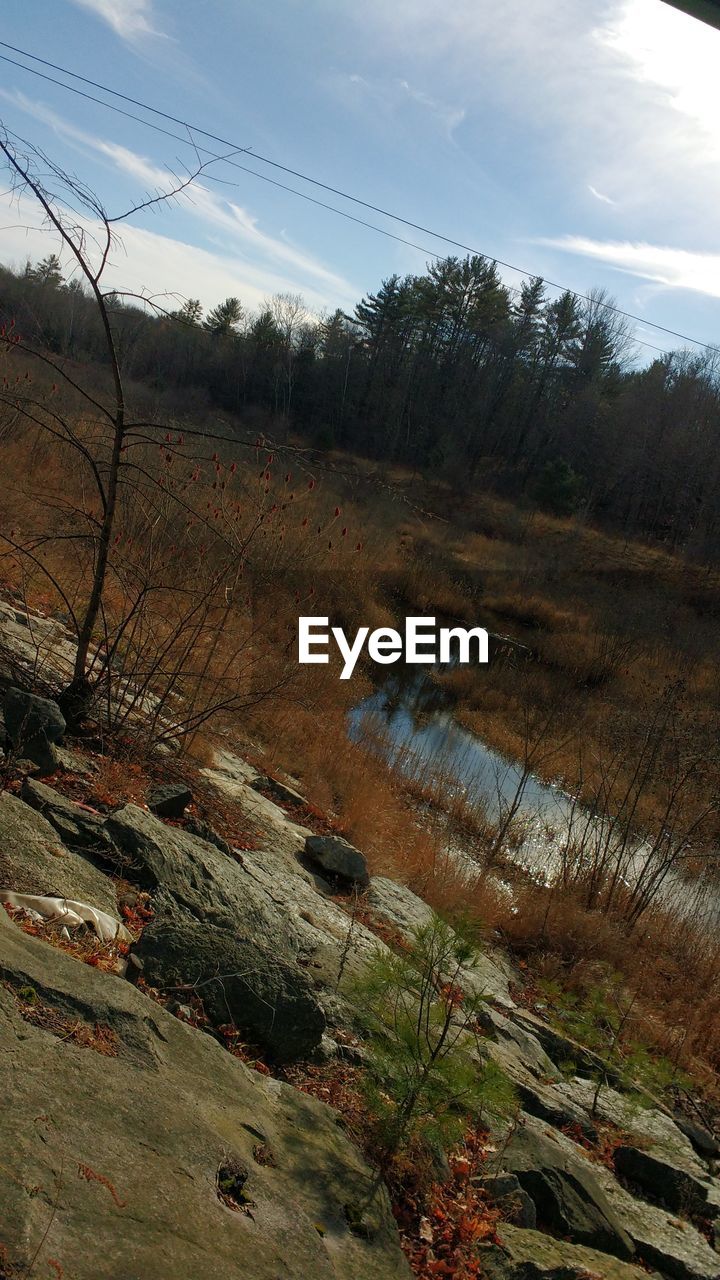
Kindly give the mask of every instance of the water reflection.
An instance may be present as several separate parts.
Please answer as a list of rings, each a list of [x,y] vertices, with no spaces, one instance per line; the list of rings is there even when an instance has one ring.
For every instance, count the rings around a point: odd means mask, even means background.
[[[398,666],[384,683],[349,713],[348,737],[382,756],[390,767],[415,780],[431,785],[447,799],[459,797],[481,807],[489,820],[497,824],[515,804],[522,829],[522,838],[513,841],[512,858],[547,885],[562,872],[571,844],[581,834],[589,849],[608,842],[612,819],[599,822],[558,787],[549,786],[488,746],[478,737],[460,726],[452,715],[452,699],[438,669],[431,678],[423,668]],[[716,885],[708,880],[687,881],[672,871],[664,878],[660,899],[684,915],[716,928],[720,925],[720,898]],[[630,884],[642,876],[649,850],[639,838],[630,846],[622,839],[623,879]]]

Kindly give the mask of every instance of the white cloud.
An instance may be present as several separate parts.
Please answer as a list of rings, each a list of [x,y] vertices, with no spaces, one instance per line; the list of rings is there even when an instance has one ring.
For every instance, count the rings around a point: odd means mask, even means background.
[[[464,107],[456,107],[440,102],[430,95],[410,85],[406,79],[400,79],[398,84],[403,93],[412,101],[428,111],[439,120],[450,137],[454,131],[465,119],[466,111]]]
[[[367,41],[366,56],[402,61],[409,83],[431,84],[439,100],[456,94],[467,110],[461,139],[470,158],[481,158],[495,125],[524,134],[556,193],[590,186],[617,199],[626,218],[652,238],[662,237],[669,215],[685,243],[698,243],[717,222],[716,211],[720,198],[720,33],[657,0],[511,0],[497,6],[472,0],[367,0],[353,11],[358,42]],[[509,155],[514,192],[526,172]],[[532,166],[527,166],[528,182],[537,182]]]
[[[587,184],[587,187],[590,192],[597,200],[610,206],[617,206],[617,201],[611,198],[597,189],[591,184]]]
[[[357,296],[331,295],[301,285],[296,276],[243,259],[231,251],[223,252],[201,248],[180,238],[161,234],[127,223],[118,227],[118,239],[113,248],[103,280],[107,289],[126,290],[156,297],[160,304],[173,309],[183,298],[198,297],[207,308],[229,295],[238,295],[246,309],[259,308],[270,293],[302,291],[310,308],[319,311],[329,305],[350,306]],[[28,259],[36,260],[52,252],[60,253],[65,271],[70,272],[73,262],[55,234],[43,224],[42,210],[28,197],[14,198],[4,191],[0,196],[0,231],[3,249],[2,260],[5,265],[19,267]],[[96,260],[98,251],[93,240],[100,232],[99,226],[88,219],[81,223],[87,234],[87,246],[91,259]]]
[[[157,30],[153,23],[152,6],[151,0],[71,0],[75,5],[92,13],[107,23],[117,35],[129,43],[148,36],[159,36],[163,34]]]
[[[243,261],[246,272],[257,259],[256,272],[266,271],[268,279],[281,280],[280,290],[300,291],[313,296],[319,306],[332,302],[347,306],[354,305],[358,295],[352,285],[310,254],[291,244],[283,237],[275,237],[261,229],[258,219],[245,208],[208,187],[207,177],[195,180],[187,190],[181,192],[170,202],[197,221],[210,242],[216,241],[218,230],[223,236],[221,259],[226,260],[235,256]],[[76,127],[40,102],[35,102],[19,92],[11,93],[0,89],[0,96],[52,128],[57,134],[78,147],[100,156],[142,186],[127,203],[137,205],[145,193],[170,192],[187,176],[180,171],[176,174],[124,146],[98,137]],[[264,260],[269,265],[264,268],[258,264]]]
[[[403,111],[412,107],[416,123],[418,109],[425,118],[430,117],[435,125],[451,140],[454,132],[466,117],[466,109],[441,100],[412,84],[405,78],[376,77],[372,79],[354,72],[347,75],[330,77],[330,82],[335,93],[348,105],[356,105],[360,102],[374,109],[383,128],[387,128],[388,115],[392,115],[394,122],[399,120]]]
[[[565,252],[593,259],[625,272],[667,287],[685,289],[720,298],[720,253],[698,252],[666,246],[626,241],[600,241],[580,236],[568,236],[538,239],[536,243]]]
[[[720,77],[718,73],[718,58],[720,54],[720,34],[702,23],[657,0],[628,0],[617,17],[595,32],[597,40],[626,60],[636,81],[660,93],[665,105],[701,127],[700,139],[712,139],[716,149],[720,148]]]

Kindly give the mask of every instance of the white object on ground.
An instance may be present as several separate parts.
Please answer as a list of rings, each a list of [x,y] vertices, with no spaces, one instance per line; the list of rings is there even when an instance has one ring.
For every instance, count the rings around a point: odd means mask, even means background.
[[[102,943],[133,941],[130,934],[124,925],[105,912],[78,901],[58,897],[26,895],[0,889],[0,902],[25,911],[33,920],[62,921],[63,926],[74,930],[84,923],[91,926]]]

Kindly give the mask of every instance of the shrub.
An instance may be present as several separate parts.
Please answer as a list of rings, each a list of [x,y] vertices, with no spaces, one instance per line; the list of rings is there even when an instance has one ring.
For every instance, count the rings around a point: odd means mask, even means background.
[[[472,961],[475,949],[467,931],[455,931],[435,915],[429,923],[414,930],[409,945],[400,954],[378,949],[354,991],[372,1055],[366,1081],[367,1102],[376,1120],[380,1149],[386,1157],[421,1141],[427,1147],[449,1148],[462,1134],[468,1118],[488,1110],[499,1113],[512,1109],[513,1089],[493,1062],[482,1063],[472,1041],[484,996],[465,993],[459,984],[462,968]]]

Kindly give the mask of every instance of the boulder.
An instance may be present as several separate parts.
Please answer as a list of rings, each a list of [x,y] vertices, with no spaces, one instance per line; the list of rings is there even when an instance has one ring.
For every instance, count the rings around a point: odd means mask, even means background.
[[[12,686],[6,693],[3,703],[3,715],[6,733],[15,753],[31,760],[44,772],[52,772],[57,766],[58,761],[52,744],[61,741],[66,729],[65,720],[57,703],[52,700],[38,696]]]
[[[129,984],[86,965],[14,929],[0,914],[0,1045],[3,1097],[3,1155],[0,1164],[1,1235],[8,1273],[62,1274],[81,1280],[116,1277],[169,1280],[221,1277],[225,1280],[347,1280],[410,1280],[384,1188],[367,1204],[372,1173],[327,1106],[285,1084],[249,1070],[210,1037],[182,1023]],[[28,992],[34,991],[32,1019],[27,1018]]]
[[[62,844],[56,830],[44,816],[16,797],[4,791],[0,793],[0,887],[26,894],[58,896],[82,901],[115,915],[117,910],[115,889],[110,879],[79,852],[72,851]]]
[[[169,783],[153,787],[148,796],[148,805],[151,811],[158,816],[173,819],[178,819],[182,817],[187,806],[192,803],[192,791],[184,784]]]
[[[578,1243],[626,1259],[631,1258],[634,1251],[633,1243],[604,1192],[591,1164],[578,1148],[570,1141],[525,1114],[503,1151],[503,1161],[506,1168],[517,1176],[520,1185],[535,1203],[538,1222],[547,1228]]]
[[[215,1025],[233,1024],[253,1043],[262,1046],[279,1063],[310,1056],[319,1048],[326,1026],[325,1016],[304,970],[278,957],[277,950],[263,946],[253,937],[236,930],[231,916],[223,928],[176,913],[170,918],[156,920],[147,926],[132,953],[142,961],[144,978],[152,987],[200,996],[206,1013]]]
[[[360,851],[341,837],[333,835],[310,835],[305,840],[305,855],[314,863],[321,867],[325,873],[336,878],[348,886],[364,889],[369,885],[369,875],[366,859]]]

